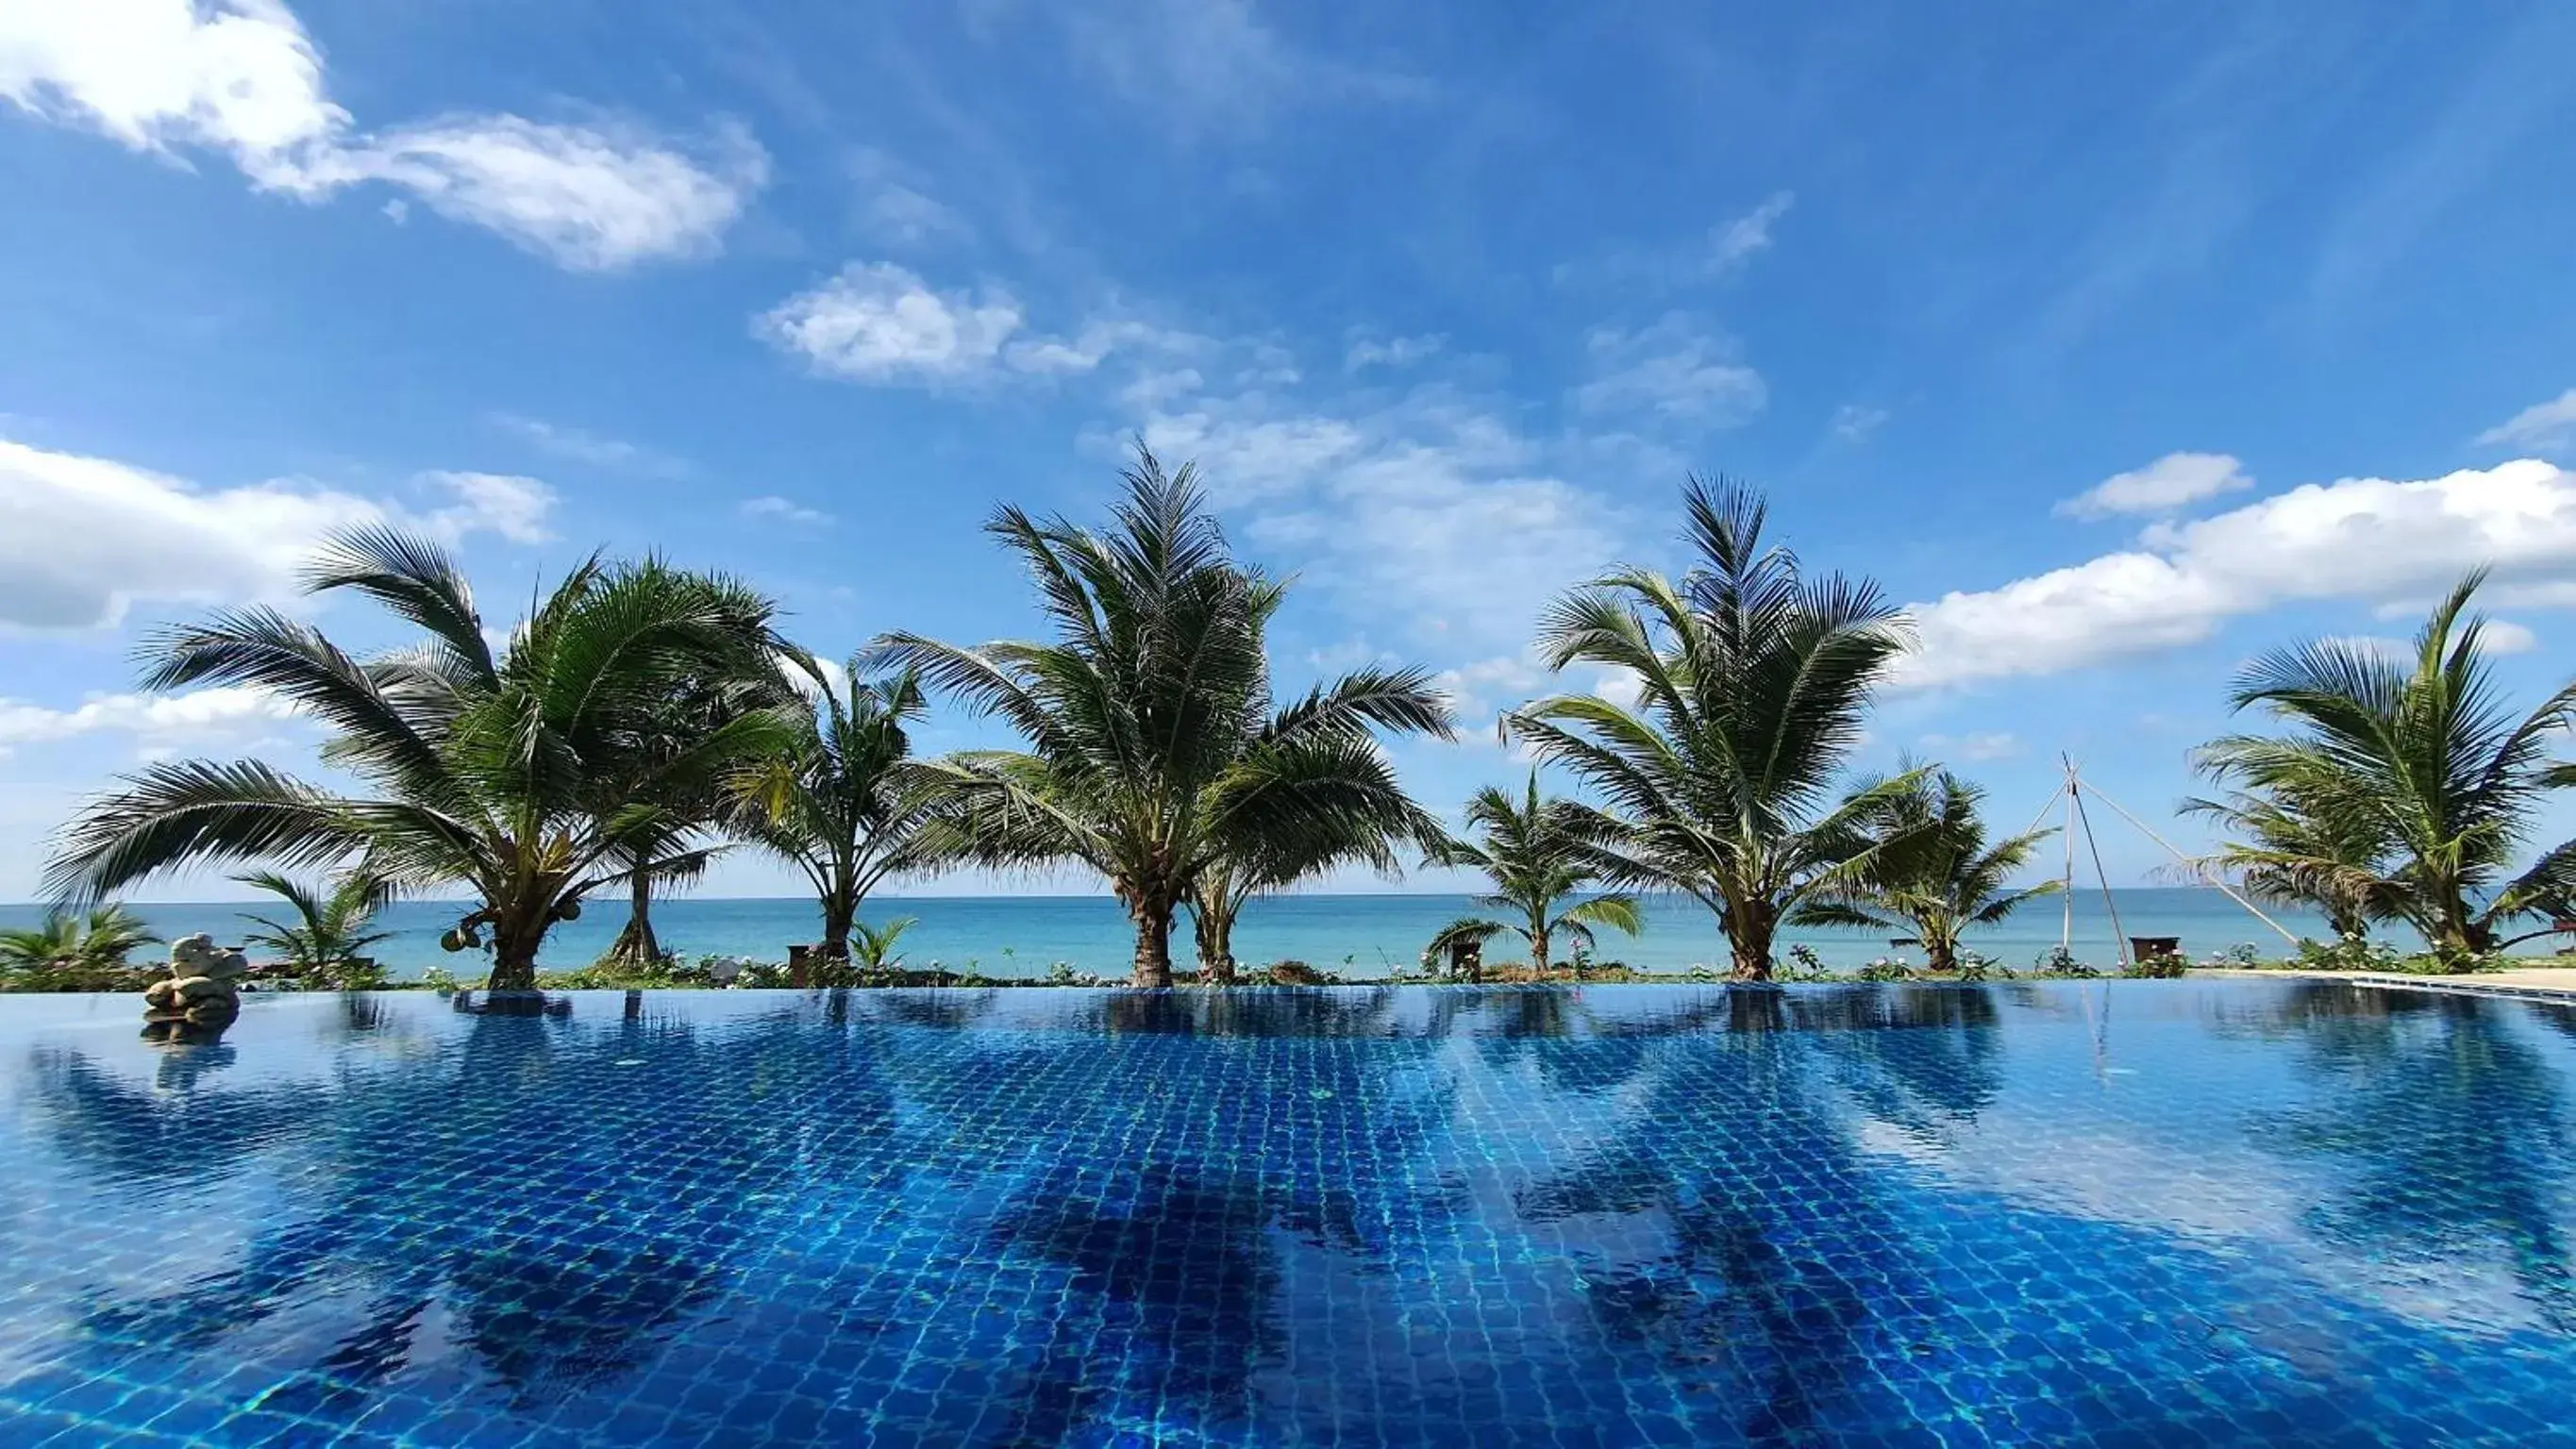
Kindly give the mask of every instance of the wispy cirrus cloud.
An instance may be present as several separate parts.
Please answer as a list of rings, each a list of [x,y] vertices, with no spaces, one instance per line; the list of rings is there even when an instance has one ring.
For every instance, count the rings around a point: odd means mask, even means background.
[[[1572,399],[1583,412],[1596,415],[1639,414],[1663,423],[1710,429],[1737,426],[1760,412],[1767,402],[1767,387],[1759,372],[1739,359],[1733,343],[1676,310],[1644,329],[1629,331],[1607,326],[1594,329],[1585,339],[1592,377],[1573,390]]]
[[[189,149],[224,153],[255,187],[314,201],[361,182],[390,184],[439,214],[481,227],[571,270],[615,270],[646,261],[707,255],[768,177],[768,157],[742,128],[725,123],[696,145],[681,145],[631,122],[546,123],[507,114],[458,114],[369,132],[328,95],[322,52],[283,0],[83,0],[0,5],[0,99],[46,120],[98,132],[129,147],[176,160]]]
[[[736,510],[745,518],[805,529],[826,528],[837,521],[834,515],[776,495],[766,495],[745,500]]]
[[[1795,202],[1795,193],[1783,190],[1772,193],[1751,210],[1712,229],[1709,240],[1708,267],[1712,273],[1723,275],[1736,269],[1773,244],[1773,228],[1788,214]]]
[[[606,471],[656,477],[680,477],[689,470],[682,460],[642,445],[537,418],[508,413],[495,413],[488,419],[492,426],[549,456]]]
[[[2477,446],[2502,446],[2554,452],[2568,446],[2576,437],[2576,388],[2571,388],[2559,396],[2527,407],[2505,421],[2480,433],[2472,442]]]

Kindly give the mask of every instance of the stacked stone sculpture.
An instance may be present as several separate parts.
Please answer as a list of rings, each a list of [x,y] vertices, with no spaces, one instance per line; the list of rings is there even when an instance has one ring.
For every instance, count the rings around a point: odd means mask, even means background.
[[[218,947],[210,935],[201,933],[178,938],[170,947],[170,979],[154,982],[146,991],[145,1037],[157,1041],[189,1042],[213,1040],[238,1017],[240,1007],[237,981],[249,970],[243,953]]]

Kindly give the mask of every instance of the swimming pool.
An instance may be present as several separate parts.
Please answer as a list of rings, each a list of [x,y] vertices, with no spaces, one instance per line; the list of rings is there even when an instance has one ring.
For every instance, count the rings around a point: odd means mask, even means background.
[[[426,993],[254,1000],[219,1047],[156,1052],[126,998],[0,998],[0,1442],[468,1444],[1317,1444],[2551,1442],[2575,1384],[2576,1009],[2332,983],[2194,980],[2083,985],[1252,991],[578,994],[562,1017],[469,1015]]]

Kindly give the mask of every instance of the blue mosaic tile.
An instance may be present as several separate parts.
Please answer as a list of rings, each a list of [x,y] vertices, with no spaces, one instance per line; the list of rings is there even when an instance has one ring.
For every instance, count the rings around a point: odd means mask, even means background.
[[[0,999],[0,1443],[79,1445],[1535,1445],[2572,1444],[2576,1356],[2576,1005],[2326,983],[2197,980],[2083,985],[1259,991],[579,994],[560,1017],[470,1015],[426,994],[255,1000],[221,1044],[168,1051],[140,1043],[124,999]]]

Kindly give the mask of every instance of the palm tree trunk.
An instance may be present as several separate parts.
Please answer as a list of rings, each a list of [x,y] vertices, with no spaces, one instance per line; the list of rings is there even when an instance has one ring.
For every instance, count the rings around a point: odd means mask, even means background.
[[[1238,964],[1231,951],[1231,915],[1221,904],[1214,906],[1203,900],[1193,907],[1194,932],[1201,978],[1208,985],[1236,985]]]
[[[845,893],[836,893],[825,897],[820,902],[823,916],[822,938],[818,946],[818,954],[826,959],[846,962],[850,958],[849,942],[857,907],[856,898]]]
[[[652,887],[650,874],[640,866],[630,876],[630,919],[608,952],[608,959],[629,964],[648,965],[661,961],[663,954],[651,922]]]
[[[1927,956],[1927,970],[1936,973],[1954,972],[1958,969],[1957,938],[1953,935],[1937,931],[1924,931],[1920,937]]]
[[[1729,940],[1732,958],[1731,980],[1751,982],[1771,981],[1776,919],[1765,903],[1755,901],[1729,913],[1724,922]]]
[[[493,965],[486,982],[487,991],[530,991],[536,988],[536,961],[544,930],[543,923],[512,922],[495,924]]]
[[[1539,923],[1530,933],[1533,979],[1544,981],[1550,968],[1550,950],[1549,931],[1545,925]]]
[[[1170,935],[1174,921],[1174,904],[1166,900],[1139,898],[1131,911],[1138,927],[1131,979],[1131,985],[1149,988],[1169,988],[1173,983],[1170,952]]]

